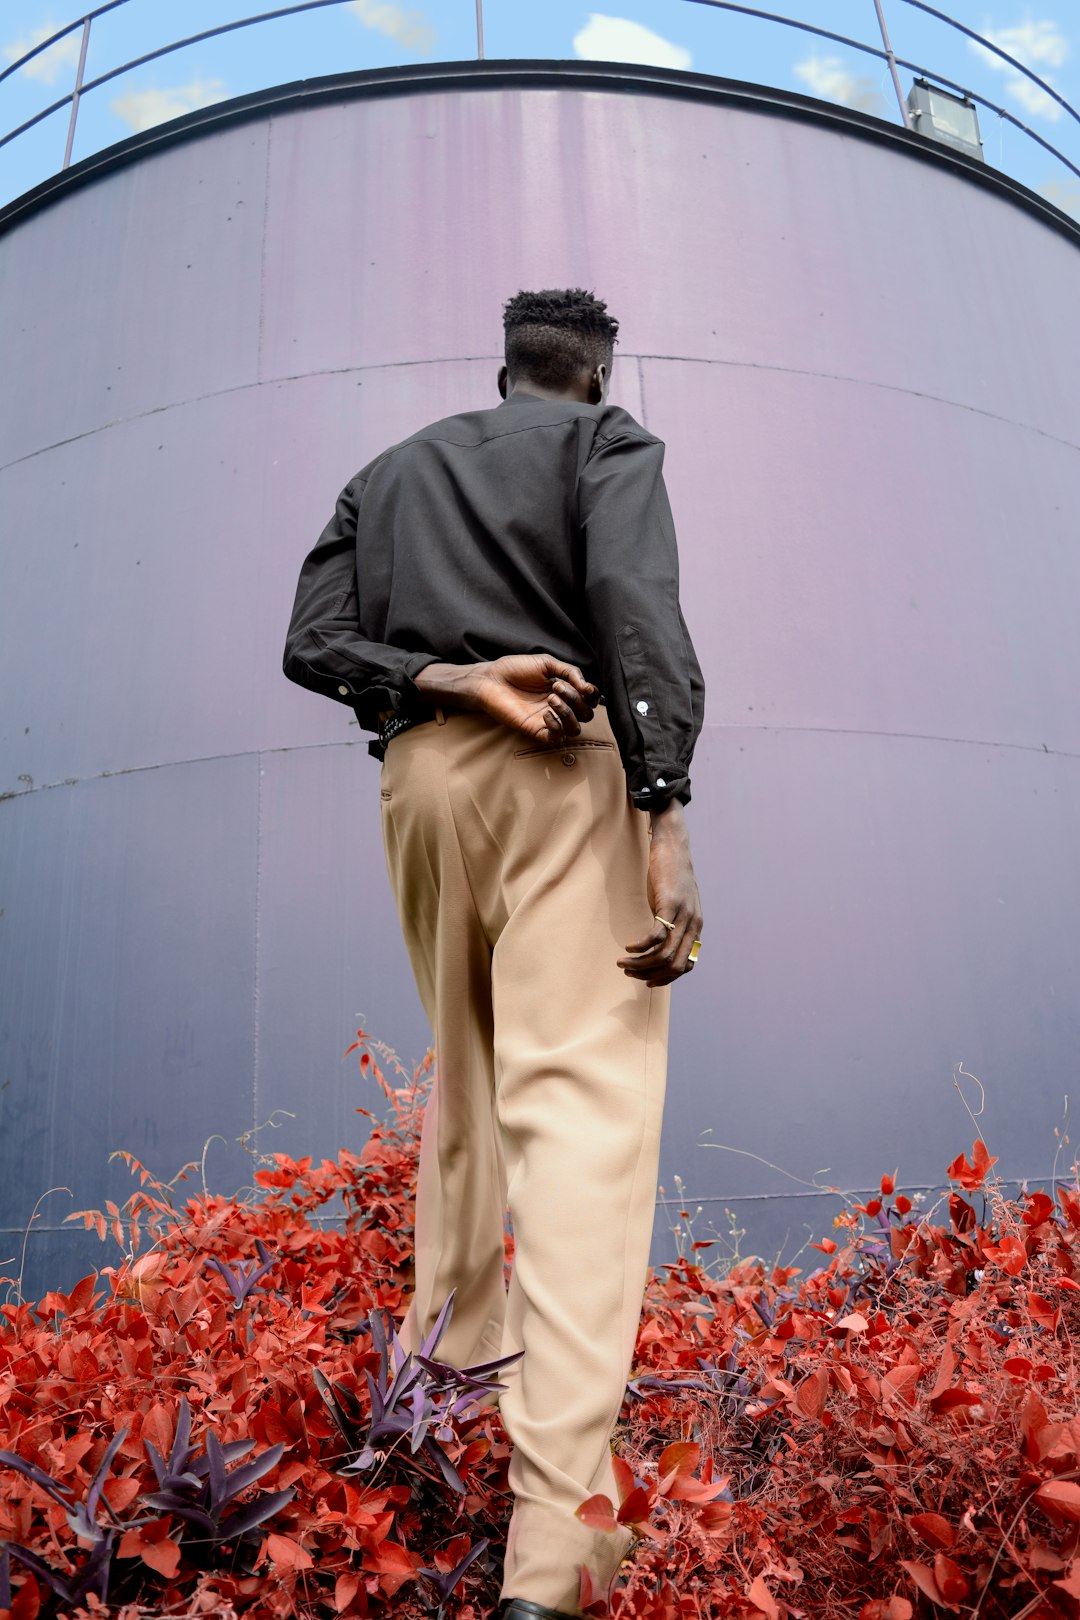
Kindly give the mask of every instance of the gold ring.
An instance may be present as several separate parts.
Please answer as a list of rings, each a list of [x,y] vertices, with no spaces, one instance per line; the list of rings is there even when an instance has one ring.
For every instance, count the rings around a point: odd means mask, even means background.
[[[674,924],[660,917],[656,914],[654,914],[655,920],[661,923],[664,927],[670,931],[674,929]]]
[[[699,939],[695,939],[691,948],[688,958],[690,964],[696,963],[703,942]]]

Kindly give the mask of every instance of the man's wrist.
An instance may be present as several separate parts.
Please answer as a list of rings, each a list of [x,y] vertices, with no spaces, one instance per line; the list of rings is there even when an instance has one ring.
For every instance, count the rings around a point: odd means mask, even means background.
[[[653,840],[689,841],[689,831],[686,821],[684,808],[679,800],[672,798],[663,808],[650,811],[650,832]]]
[[[447,663],[433,663],[424,667],[414,678],[414,684],[425,699],[435,704],[444,703],[462,709],[476,707],[477,674],[483,666],[477,664],[459,665]]]

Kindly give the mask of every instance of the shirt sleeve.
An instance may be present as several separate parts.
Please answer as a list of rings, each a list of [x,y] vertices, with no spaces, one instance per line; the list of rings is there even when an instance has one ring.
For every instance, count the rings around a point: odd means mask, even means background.
[[[381,713],[404,713],[425,702],[413,681],[419,671],[437,659],[437,655],[411,652],[385,644],[364,640],[359,631],[356,551],[358,506],[364,485],[355,479],[340,494],[334,514],[302,566],[284,651],[283,671],[290,680],[353,708],[361,725],[377,731]]]
[[[674,527],[662,472],[664,447],[659,440],[622,432],[597,442],[582,471],[578,488],[578,520],[583,539],[585,595],[604,697],[635,805],[644,810],[659,810],[674,797],[684,804],[690,800],[689,766],[704,716],[704,682],[678,599],[678,557]]]

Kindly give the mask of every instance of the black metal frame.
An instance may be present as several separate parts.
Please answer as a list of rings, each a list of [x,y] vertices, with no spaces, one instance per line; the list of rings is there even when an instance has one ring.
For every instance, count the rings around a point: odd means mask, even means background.
[[[80,97],[134,69],[195,44],[245,28],[342,3],[346,0],[302,0],[228,22],[154,49],[84,83],[82,79],[91,24],[97,18],[130,2],[126,0],[104,0],[35,46],[0,72],[0,83],[62,39],[82,29],[82,44],[75,88],[0,138],[1,148],[66,106],[72,109],[62,173],[68,173]],[[1016,127],[1080,179],[1080,168],[1049,142],[1006,109],[925,66],[895,56],[892,51],[867,44],[821,26],[730,0],[683,0],[690,3],[786,26],[887,62],[894,73],[897,66],[968,98]],[[905,4],[930,15],[986,48],[1035,84],[1080,125],[1080,113],[1051,86],[1019,60],[925,0],[901,0]],[[424,69],[399,68],[354,75],[355,80],[372,86],[382,74],[416,75]],[[484,63],[482,0],[476,0],[477,63]],[[43,192],[40,186],[0,211],[0,222],[8,217],[10,208]],[[252,95],[233,99],[227,104],[241,112],[252,100]],[[806,99],[777,90],[774,96],[791,105]],[[105,149],[105,154],[130,151],[130,140]],[[187,127],[194,114],[168,123],[171,130]],[[275,90],[252,93],[259,104]],[[437,72],[460,64],[430,64]],[[521,62],[522,68],[536,69],[540,64]],[[822,111],[833,103],[813,102]],[[895,127],[884,120],[874,120],[890,130]],[[906,128],[908,122],[901,98],[901,113]],[[295,90],[294,85],[276,88],[288,93]],[[89,158],[77,166],[84,173]],[[641,67],[634,71],[645,76],[649,70]],[[328,79],[303,82],[324,85]],[[715,79],[717,85],[737,82]],[[1020,187],[1027,197],[1038,195]],[[882,20],[883,44],[888,45]],[[696,81],[707,76],[689,75]]]
[[[1013,199],[1080,246],[1080,222],[1009,175],[945,145],[924,138],[900,126],[845,106],[766,86],[665,68],[581,61],[471,59],[464,61],[378,69],[331,75],[277,86],[211,105],[132,136],[57,173],[0,210],[0,232],[71,189],[133,161],[220,128],[306,107],[381,96],[483,89],[590,89],[637,95],[656,95],[738,106],[833,127],[905,150],[912,157],[962,171],[967,179]]]

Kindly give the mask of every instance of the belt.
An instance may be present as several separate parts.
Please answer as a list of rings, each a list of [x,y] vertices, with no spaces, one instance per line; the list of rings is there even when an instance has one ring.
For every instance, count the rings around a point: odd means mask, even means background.
[[[427,723],[443,711],[441,707],[430,714],[419,713],[411,715],[392,714],[380,719],[377,741],[373,741],[368,744],[368,752],[377,759],[382,760],[388,743],[399,734],[420,724]],[[601,695],[598,700],[599,705],[605,706],[605,698]]]

